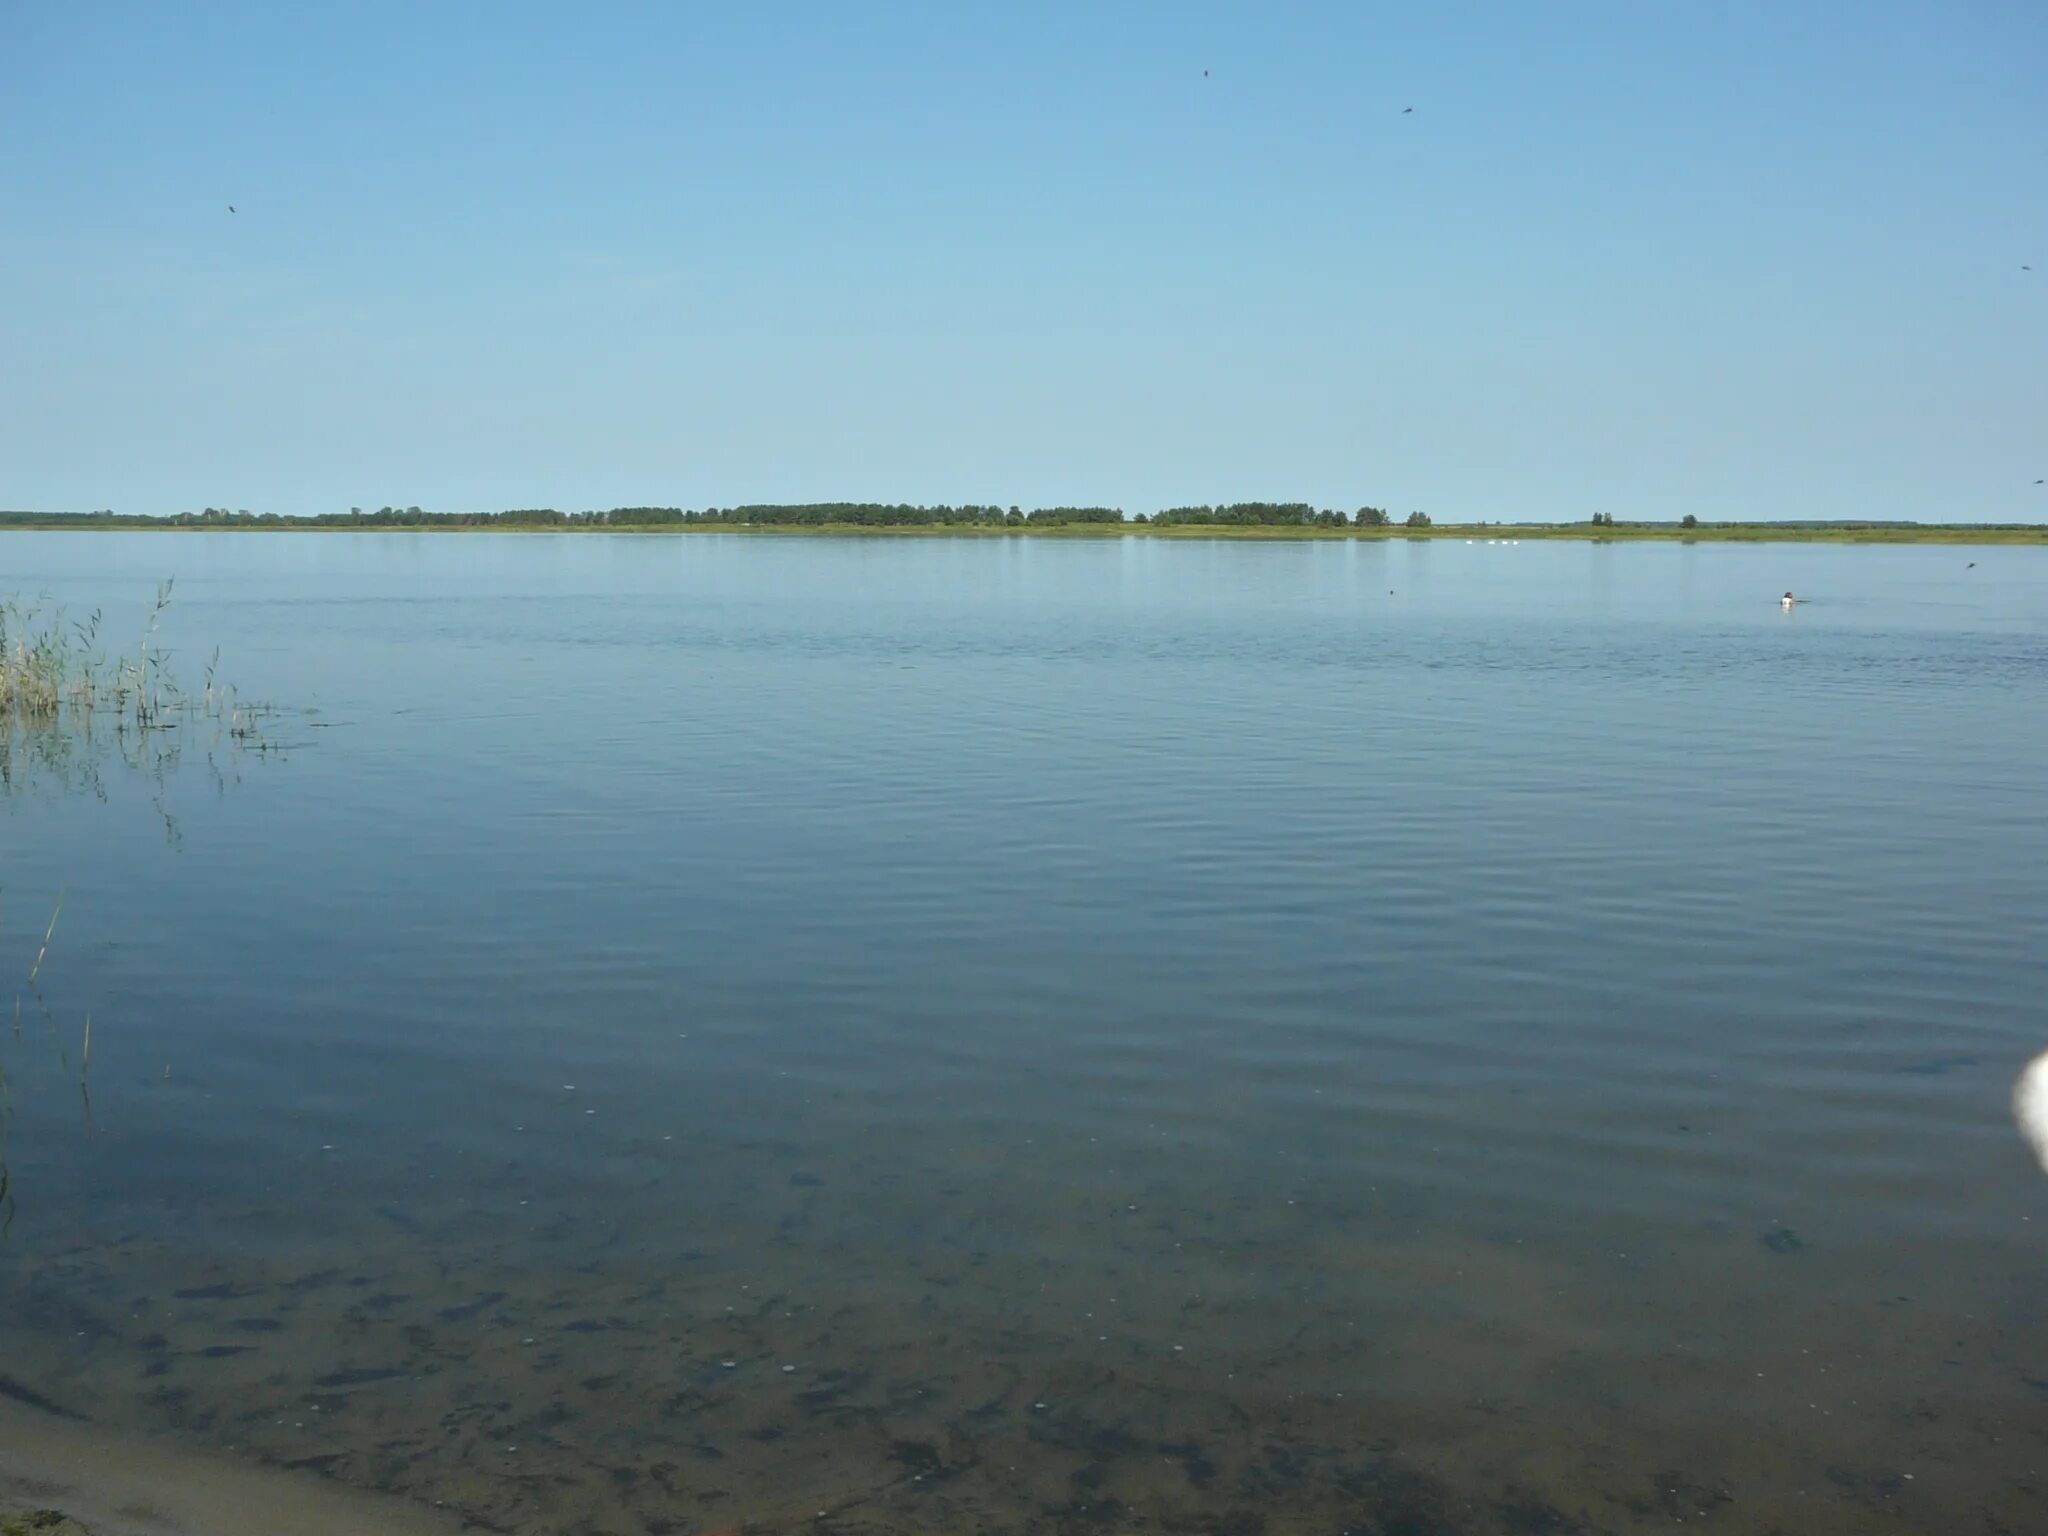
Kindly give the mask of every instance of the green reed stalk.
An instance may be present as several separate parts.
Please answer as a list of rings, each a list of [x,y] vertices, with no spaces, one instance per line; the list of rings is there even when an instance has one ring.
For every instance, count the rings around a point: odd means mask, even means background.
[[[60,892],[44,939],[27,977],[27,984],[33,989],[49,948],[63,903],[64,895]],[[17,998],[17,1018],[19,1009],[19,1002]]]

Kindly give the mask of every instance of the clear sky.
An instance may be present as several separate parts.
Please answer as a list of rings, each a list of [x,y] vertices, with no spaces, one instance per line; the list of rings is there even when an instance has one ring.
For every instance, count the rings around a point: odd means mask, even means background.
[[[441,511],[843,499],[1125,506],[1271,498],[1467,519],[1863,516],[2048,521],[2048,306],[2048,5],[2035,0],[1244,4],[138,4],[0,0],[0,507],[163,513],[211,504],[288,513],[407,503]]]

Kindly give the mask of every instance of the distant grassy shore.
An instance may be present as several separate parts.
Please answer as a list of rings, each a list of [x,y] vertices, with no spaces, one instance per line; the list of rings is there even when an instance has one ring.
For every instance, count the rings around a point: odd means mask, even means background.
[[[315,533],[395,532],[416,533],[735,534],[757,536],[884,538],[1185,539],[1274,541],[1411,540],[1574,540],[1601,542],[1732,542],[1979,545],[2048,545],[2048,524],[2003,525],[1785,522],[1703,523],[1687,527],[1676,523],[1352,525],[1148,522],[996,523],[755,522],[726,519],[638,523],[618,520],[537,523],[493,516],[425,522],[274,518],[239,520],[116,518],[101,515],[0,512],[0,531]]]
[[[1684,531],[1673,525],[1440,525],[1428,527],[1324,527],[1127,524],[1121,527],[1094,525],[1006,528],[838,525],[805,526],[751,525],[693,525],[675,530],[618,528],[597,531],[626,532],[736,533],[769,536],[1107,539],[1134,538],[1257,541],[1340,541],[1444,540],[1459,541],[1574,540],[1596,542],[1807,542],[1914,544],[2048,544],[2048,526],[1998,527],[1941,527],[1933,526],[1845,528],[1764,524],[1701,525]]]

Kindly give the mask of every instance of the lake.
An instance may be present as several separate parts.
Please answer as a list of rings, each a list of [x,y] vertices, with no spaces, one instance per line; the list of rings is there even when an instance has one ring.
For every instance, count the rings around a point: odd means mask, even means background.
[[[16,775],[0,807],[0,963],[25,975],[63,898],[39,979],[1,1043],[12,1216],[0,1248],[0,1392],[73,1415],[80,1434],[144,1437],[386,1489],[506,1532],[1638,1532],[2015,1532],[2048,1527],[2048,1184],[2011,1125],[2010,1084],[2048,1040],[2048,550],[1822,545],[804,539],[729,536],[6,534],[0,590],[102,611],[110,645],[135,644],[158,581],[177,578],[160,636],[194,689],[217,645],[219,678],[278,707],[264,752],[212,739],[156,772],[85,751]]]

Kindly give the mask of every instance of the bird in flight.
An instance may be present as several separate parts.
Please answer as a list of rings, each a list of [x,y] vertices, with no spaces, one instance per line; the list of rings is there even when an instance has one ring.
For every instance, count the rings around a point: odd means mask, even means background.
[[[1408,106],[1403,108],[1403,115],[1408,114],[1413,112],[1413,106]]]
[[[233,215],[236,211],[234,205],[228,205],[228,211]]]

